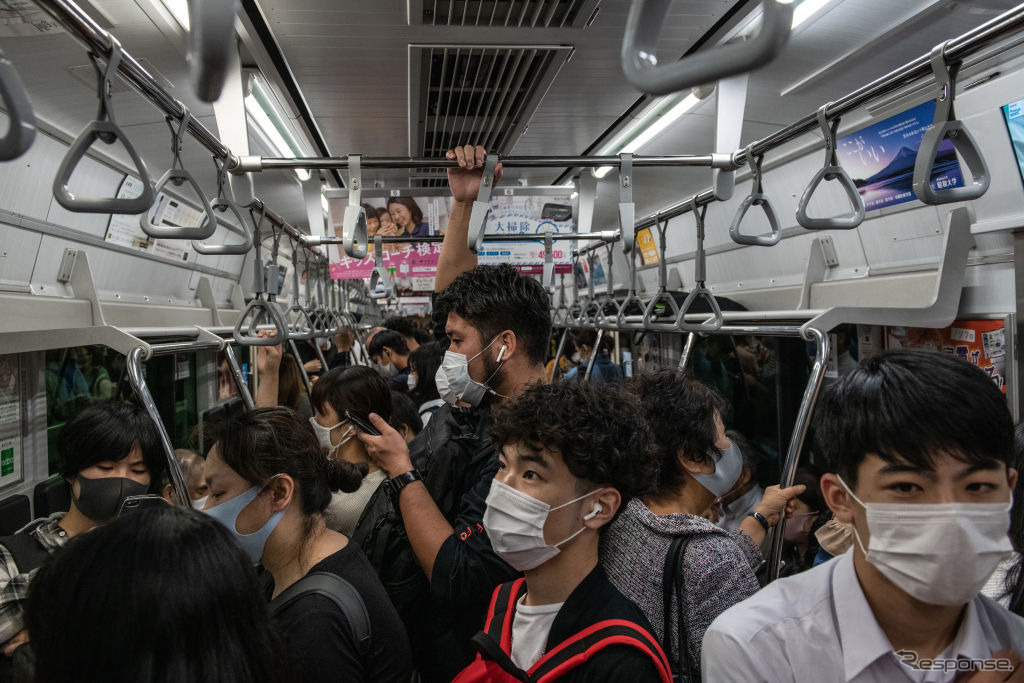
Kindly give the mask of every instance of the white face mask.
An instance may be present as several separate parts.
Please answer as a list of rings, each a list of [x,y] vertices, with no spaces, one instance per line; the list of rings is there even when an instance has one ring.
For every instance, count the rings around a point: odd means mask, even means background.
[[[506,562],[518,571],[526,571],[538,567],[559,553],[559,547],[574,538],[585,530],[585,526],[558,543],[548,544],[544,537],[544,526],[550,512],[568,506],[601,490],[601,488],[554,507],[493,479],[486,501],[486,508],[483,518],[483,525],[495,552]],[[601,504],[595,503],[593,511],[584,516],[583,520],[589,520],[601,512]]]
[[[572,363],[578,365],[580,364],[582,359],[580,354],[578,350],[572,354],[571,359]]]
[[[976,596],[1001,560],[1013,551],[1008,535],[1012,502],[1001,503],[895,504],[863,503],[840,478],[840,482],[852,498],[865,509],[870,537],[868,547],[864,547],[855,526],[853,532],[857,543],[867,560],[900,589],[922,602],[939,605],[964,605]]]
[[[350,425],[348,430],[346,430],[338,444],[332,444],[331,431],[347,423],[344,420],[331,427],[324,427],[317,422],[314,416],[308,419],[315,431],[320,444],[329,451],[329,456],[336,450],[355,437],[355,429]]]
[[[385,379],[389,379],[394,376],[398,373],[398,369],[393,363],[389,362],[389,363],[380,366],[381,372]]]
[[[193,499],[191,502],[193,509],[201,511],[204,509],[208,498],[208,496],[203,496],[197,499]]]
[[[435,381],[440,397],[451,405],[456,405],[461,401],[473,406],[478,406],[487,392],[495,393],[487,384],[501,368],[501,358],[504,352],[504,346],[498,357],[498,368],[482,383],[471,379],[468,369],[468,363],[486,351],[499,337],[495,337],[479,353],[468,359],[464,354],[451,351],[446,351],[441,365],[435,375]]]
[[[322,351],[327,351],[330,347],[330,341],[325,338],[320,338],[317,340],[317,344]]]
[[[417,385],[417,375],[410,373],[407,378],[407,385],[409,390],[411,391],[415,389]]]

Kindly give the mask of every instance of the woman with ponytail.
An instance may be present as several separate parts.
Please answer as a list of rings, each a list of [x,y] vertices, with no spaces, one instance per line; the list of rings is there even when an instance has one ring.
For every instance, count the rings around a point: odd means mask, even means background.
[[[328,529],[323,518],[333,491],[356,491],[366,473],[366,465],[329,459],[310,423],[290,409],[276,407],[253,410],[211,428],[204,442],[212,444],[205,464],[209,495],[205,511],[225,526],[254,564],[262,564],[269,576],[267,597],[288,649],[288,667],[296,681],[408,681],[411,671],[409,643],[401,621],[364,552],[344,535]],[[333,592],[302,591],[281,594],[311,575],[327,574],[349,583],[362,604],[336,600]],[[311,585],[305,580],[298,588]]]

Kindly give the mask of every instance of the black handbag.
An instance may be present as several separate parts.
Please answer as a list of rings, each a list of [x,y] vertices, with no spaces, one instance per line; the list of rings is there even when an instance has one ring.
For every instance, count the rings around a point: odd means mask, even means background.
[[[679,655],[679,660],[673,672],[673,683],[700,683],[700,674],[690,668],[687,640],[683,622],[686,611],[685,586],[679,574],[686,548],[690,540],[689,536],[678,536],[673,539],[666,558],[663,576],[663,605],[664,625],[662,646],[671,664],[671,608],[673,592],[675,593],[678,607],[679,621],[677,650]]]

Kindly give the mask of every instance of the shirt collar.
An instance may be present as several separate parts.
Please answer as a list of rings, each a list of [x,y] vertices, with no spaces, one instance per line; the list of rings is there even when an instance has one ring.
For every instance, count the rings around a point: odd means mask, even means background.
[[[851,680],[878,659],[893,652],[892,645],[878,624],[864,594],[856,574],[852,550],[839,558],[832,577],[833,606],[844,666],[845,680]]]

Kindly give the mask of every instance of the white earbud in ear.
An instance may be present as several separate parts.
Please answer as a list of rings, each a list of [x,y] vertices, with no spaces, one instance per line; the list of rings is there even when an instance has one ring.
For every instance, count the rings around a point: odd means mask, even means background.
[[[507,349],[507,345],[502,345],[502,346],[497,357],[496,363],[500,363],[502,360],[503,356]]]
[[[599,514],[603,509],[600,503],[596,502],[592,511],[583,517],[584,521],[589,521]]]

